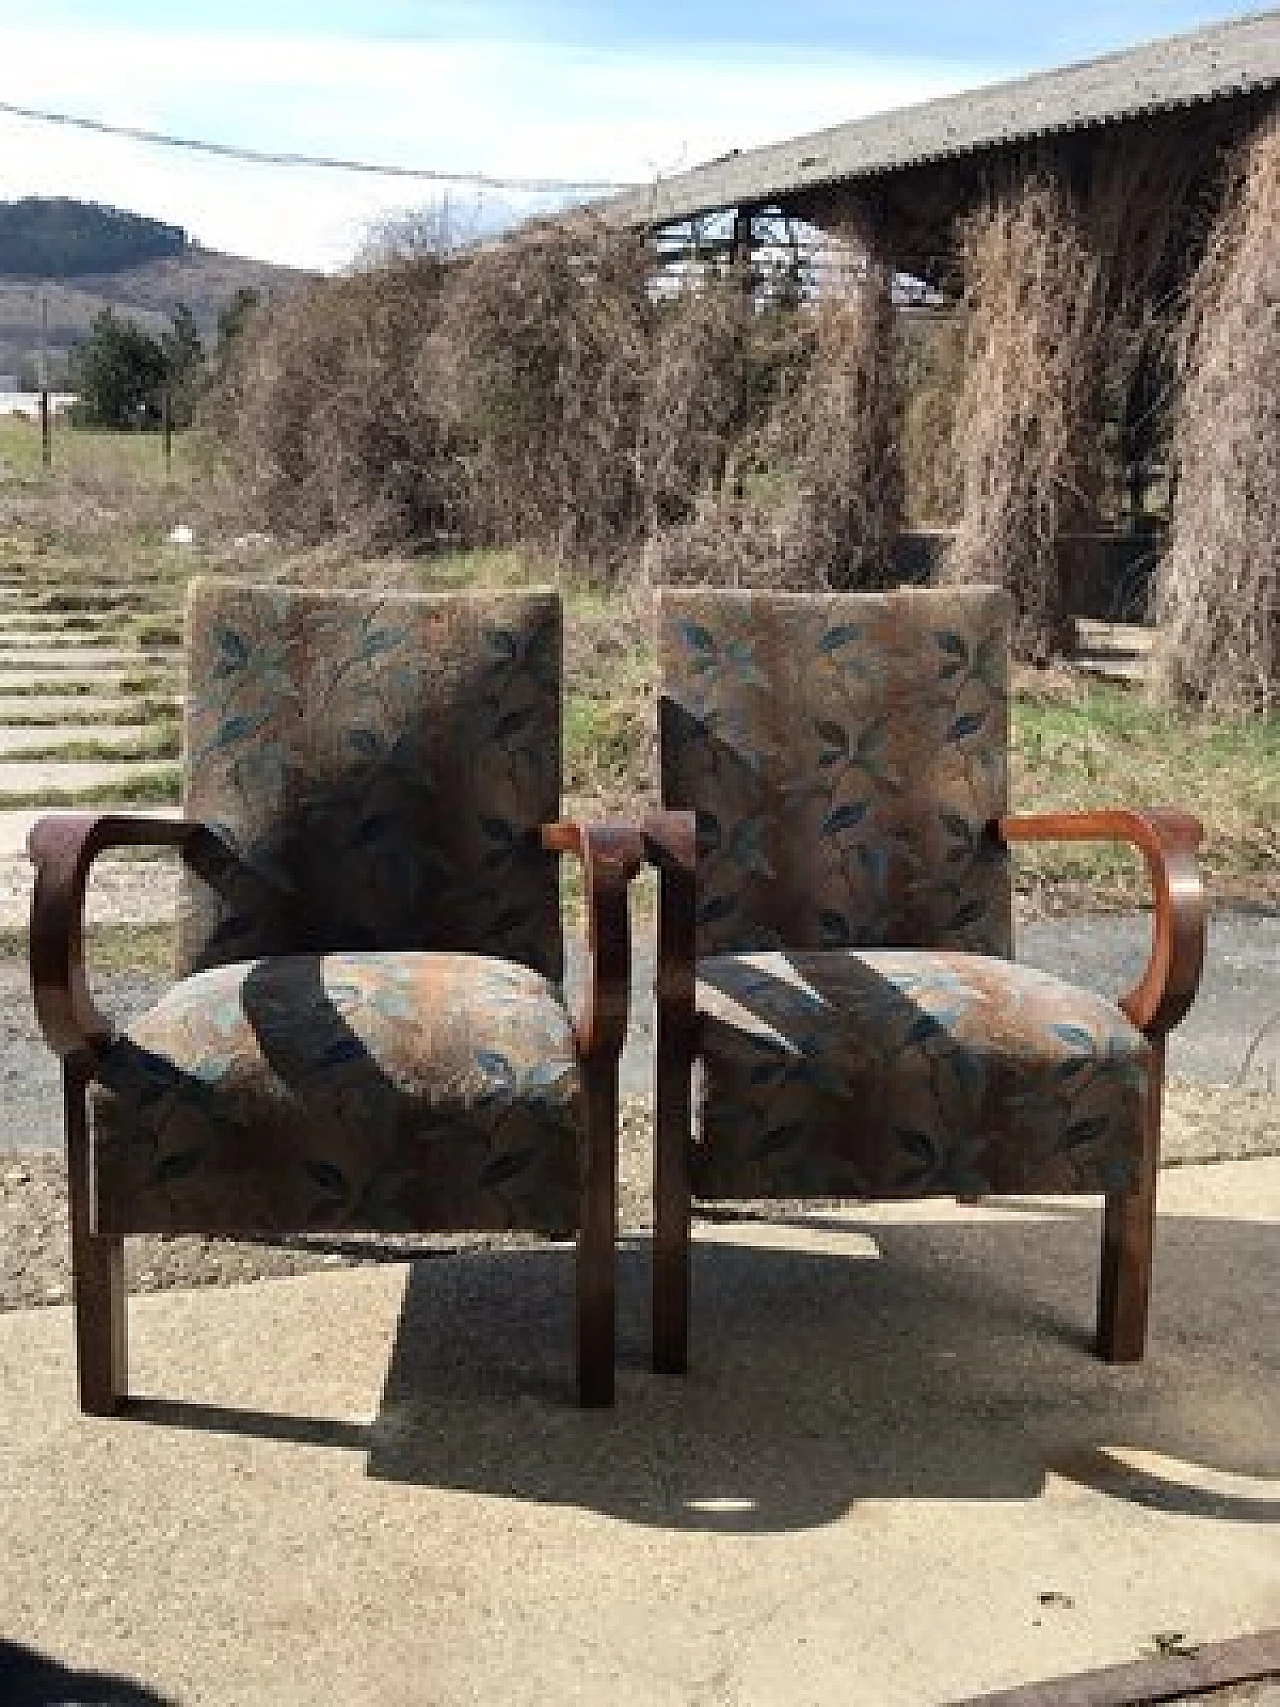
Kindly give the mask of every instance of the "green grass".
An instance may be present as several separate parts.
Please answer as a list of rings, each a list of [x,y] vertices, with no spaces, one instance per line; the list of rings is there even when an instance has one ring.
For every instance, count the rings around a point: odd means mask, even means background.
[[[166,675],[159,672],[152,671],[127,674],[123,675],[118,684],[119,694],[126,696],[139,696],[145,699],[166,694],[171,688],[172,682]]]
[[[0,628],[0,648],[7,652],[18,653],[29,651],[89,652],[105,649],[125,651],[150,644],[171,644],[167,640],[156,642],[145,641],[138,630],[126,628],[122,630],[102,630],[91,633],[66,633],[53,629],[38,633],[34,632],[7,634]]]
[[[183,638],[181,621],[176,618],[157,617],[138,620],[134,627],[134,634],[138,645],[142,647],[180,647]]]
[[[67,627],[82,619],[91,622],[111,621],[127,624],[136,608],[134,595],[127,591],[116,592],[104,589],[89,592],[78,592],[55,590],[43,592],[24,604],[26,609],[36,614],[65,617]]]
[[[1011,799],[1016,811],[1047,811],[1123,805],[1174,805],[1195,813],[1207,827],[1200,862],[1210,880],[1237,880],[1280,871],[1280,717],[1228,720],[1155,707],[1133,690],[1097,682],[1085,684],[1069,699],[1039,699],[1031,692],[1016,696],[1013,708]],[[1041,881],[1075,880],[1128,888],[1135,874],[1135,856],[1106,844],[1067,844],[1019,851],[1019,866],[1030,879]]]
[[[113,610],[155,612],[158,621],[170,618],[189,576],[208,562],[204,509],[209,496],[210,452],[198,433],[184,433],[175,438],[172,468],[166,472],[159,435],[120,434],[74,430],[61,421],[55,425],[52,469],[45,471],[39,466],[39,433],[25,423],[0,420],[0,495],[5,515],[0,541],[0,583],[29,595],[36,607],[49,610],[102,612],[107,606],[98,594],[113,595]],[[197,548],[169,546],[166,536],[177,521],[189,522],[196,528]]]
[[[193,435],[179,434],[174,436],[171,468],[166,473],[161,433],[119,433],[73,428],[62,414],[54,417],[51,442],[51,468],[42,468],[41,440],[38,422],[0,418],[0,475],[14,481],[84,486],[190,486],[200,470],[199,447]]]
[[[422,589],[428,591],[447,591],[481,587],[496,589],[552,585],[557,579],[556,573],[514,549],[477,548],[445,552],[412,560],[413,577]]]
[[[645,785],[647,768],[637,716],[642,709],[625,696],[605,700],[585,691],[569,691],[564,704],[564,766],[566,791],[572,795],[594,796],[607,800],[623,800],[633,795]]]
[[[72,635],[106,633],[130,633],[136,619],[128,612],[111,610],[96,614],[55,612],[33,609],[24,603],[6,607],[0,605],[0,639],[11,630],[49,635],[55,638]]]

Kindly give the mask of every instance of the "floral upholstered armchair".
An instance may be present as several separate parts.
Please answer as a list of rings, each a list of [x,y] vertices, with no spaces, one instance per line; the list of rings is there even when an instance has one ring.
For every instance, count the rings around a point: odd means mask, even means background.
[[[1098,1349],[1110,1361],[1137,1361],[1145,1346],[1165,1037],[1193,1001],[1204,948],[1204,907],[1194,861],[1201,826],[1182,813],[1124,810],[1019,818],[1006,815],[1008,599],[992,588],[812,596],[666,591],[659,600],[661,811],[647,823],[649,853],[661,870],[657,993],[654,1365],[679,1372],[687,1362],[690,1198],[905,1197],[1087,1192],[1104,1196]],[[1155,944],[1144,979],[1118,1003],[1013,962],[1009,842],[1040,837],[1129,840],[1144,854],[1155,892]]]
[[[64,815],[41,820],[28,844],[38,870],[30,938],[36,1013],[64,1065],[81,1406],[109,1411],[127,1389],[122,1238],[140,1232],[260,1235],[353,1229],[387,1231],[525,1228],[577,1236],[577,1353],[581,1402],[610,1403],[613,1391],[616,1084],[628,983],[627,886],[642,853],[635,831],[558,823],[561,739],[561,610],[555,594],[371,596],[212,581],[194,582],[188,600],[184,816]],[[82,913],[90,864],[104,849],[150,843],[176,845],[183,860],[176,985],[123,1031],[95,1008],[83,974]],[[562,1000],[563,952],[556,855],[569,852],[584,864],[588,945],[585,1009],[575,1025]]]

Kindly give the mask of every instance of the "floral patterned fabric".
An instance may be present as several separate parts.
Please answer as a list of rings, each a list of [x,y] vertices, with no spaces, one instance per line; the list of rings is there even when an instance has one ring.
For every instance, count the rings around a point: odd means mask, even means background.
[[[694,1193],[704,1197],[787,1196],[915,1197],[941,1194],[1123,1191],[1134,1182],[1142,1145],[1142,1111],[1152,1069],[1150,1045],[1111,1002],[1036,970],[980,955],[885,950],[712,956],[699,961],[698,1008],[702,1080],[691,1166]]]
[[[1006,809],[1008,597],[996,589],[954,589],[818,596],[666,589],[658,600],[658,645],[661,663],[660,762],[664,805],[698,812],[698,952],[708,954],[775,948],[929,946],[1008,956],[1012,950],[1011,892],[1005,856],[984,826]]]
[[[582,1106],[570,1022],[557,993],[563,955],[556,860],[540,849],[536,828],[559,815],[561,614],[555,594],[370,595],[218,581],[194,581],[188,595],[185,809],[215,829],[183,868],[177,987],[96,1060],[91,1106],[97,1220],[101,1231],[268,1232],[296,1228],[576,1227]]]
[[[522,593],[376,596],[210,580],[194,581],[188,597],[185,799],[187,813],[219,827],[223,853],[185,870],[179,937],[179,973],[266,955],[365,949],[431,949],[504,955],[558,979],[562,954],[556,861],[539,849],[534,830],[559,815],[561,615],[554,593]]]
[[[289,956],[218,967],[183,980],[100,1056],[91,1093],[96,1167],[96,1220],[100,1232],[193,1231],[239,1233],[348,1228],[389,1230],[527,1227],[565,1233],[579,1224],[580,1081],[569,1018],[555,988],[536,972],[506,961],[458,954],[357,953]]]

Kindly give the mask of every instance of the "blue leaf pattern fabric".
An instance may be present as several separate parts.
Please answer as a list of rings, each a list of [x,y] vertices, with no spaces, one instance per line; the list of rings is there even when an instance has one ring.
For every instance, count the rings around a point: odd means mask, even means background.
[[[1157,1084],[1148,1044],[1112,1002],[1012,962],[1012,893],[1006,854],[988,825],[1007,809],[1009,598],[995,587],[813,596],[689,588],[658,594],[662,804],[697,814],[697,1129],[690,1153],[691,1186],[700,1197],[907,1197],[994,1192],[1123,1192],[1135,1183],[1144,1145],[1145,1110]]]
[[[1011,891],[1005,856],[983,827],[1006,809],[1008,597],[994,588],[820,596],[664,589],[658,595],[658,646],[662,675],[660,762],[664,805],[698,813],[698,951],[705,954],[777,947],[932,946],[1008,956],[1012,950]]]
[[[536,828],[559,815],[561,616],[556,594],[520,593],[371,596],[204,579],[193,582],[188,595],[188,691],[185,715],[185,803],[187,814],[219,827],[227,854],[217,866],[184,871],[179,940],[179,973],[270,953],[421,948],[507,955],[556,978],[562,973],[557,863],[537,845]]]
[[[571,1025],[557,988],[528,967],[488,957],[410,952],[276,957],[214,968],[181,981],[100,1055],[91,1092],[100,1230],[253,1233],[291,1228],[396,1230],[528,1227],[563,1233],[577,1227],[581,1087]]]
[[[184,759],[186,815],[212,825],[182,871],[177,986],[95,1059],[90,1099],[97,1225],[102,1232],[273,1232],[303,1228],[432,1229],[524,1227],[564,1233],[578,1226],[583,1109],[573,1034],[559,991],[563,954],[556,859],[540,849],[537,827],[558,817],[561,762],[561,609],[555,593],[375,595],[203,579],[189,587]]]
[[[691,1170],[695,1193],[707,1197],[915,1197],[940,1194],[1114,1192],[1132,1185],[1141,1153],[1142,1109],[1152,1074],[1150,1045],[1111,1002],[1037,970],[989,957],[941,952],[874,950],[711,956],[699,961],[697,1049],[702,1062]]]

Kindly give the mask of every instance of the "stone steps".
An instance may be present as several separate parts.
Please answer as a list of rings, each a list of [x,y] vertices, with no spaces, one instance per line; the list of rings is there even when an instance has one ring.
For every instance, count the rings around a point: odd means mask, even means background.
[[[173,810],[132,805],[127,798],[141,782],[174,779],[176,761],[136,755],[135,748],[169,721],[163,714],[146,723],[124,720],[137,714],[142,697],[125,691],[126,680],[155,679],[145,698],[167,700],[176,712],[181,675],[181,648],[145,638],[147,624],[181,625],[182,587],[152,574],[132,579],[55,577],[43,568],[9,564],[0,570],[0,796],[32,803],[0,808],[0,926],[23,926],[29,911],[32,870],[24,852],[27,832],[40,815],[107,793],[123,811]],[[172,859],[140,861],[116,857],[105,860],[89,889],[89,919],[144,923],[173,918],[176,875]],[[89,743],[119,750],[118,755],[90,759],[69,756]],[[111,810],[110,804],[93,803],[92,810]],[[48,718],[46,723],[27,723],[32,716]],[[54,757],[27,757],[51,749]]]
[[[68,648],[53,649],[44,644],[38,649],[8,649],[0,641],[0,676],[23,674],[29,677],[44,675],[88,678],[110,672],[117,674],[149,670],[177,670],[181,654],[176,648],[138,650],[98,647],[77,649],[83,656],[69,654]]]
[[[1140,683],[1146,679],[1156,638],[1155,631],[1146,626],[1077,618],[1077,644],[1071,659],[1072,667],[1087,674],[1107,680],[1124,683]]]
[[[130,786],[151,778],[171,775],[178,761],[170,760],[25,760],[0,757],[0,797],[21,794],[80,792],[87,793],[117,786],[126,798]]]
[[[100,720],[94,722],[29,726],[7,726],[0,716],[0,762],[19,760],[25,753],[59,747],[70,747],[88,742],[107,744],[123,750],[119,757],[132,760],[140,756],[132,750],[153,733],[144,725],[118,725]],[[157,762],[154,754],[147,756],[146,762]]]
[[[139,706],[154,699],[164,700],[172,706],[174,717],[181,714],[181,696],[161,693],[151,696],[108,695],[99,693],[55,695],[6,695],[0,680],[0,729],[51,730],[60,723],[83,732],[116,726],[121,729],[132,728],[135,733],[144,726],[136,720]],[[40,723],[31,722],[35,718],[43,719]]]

